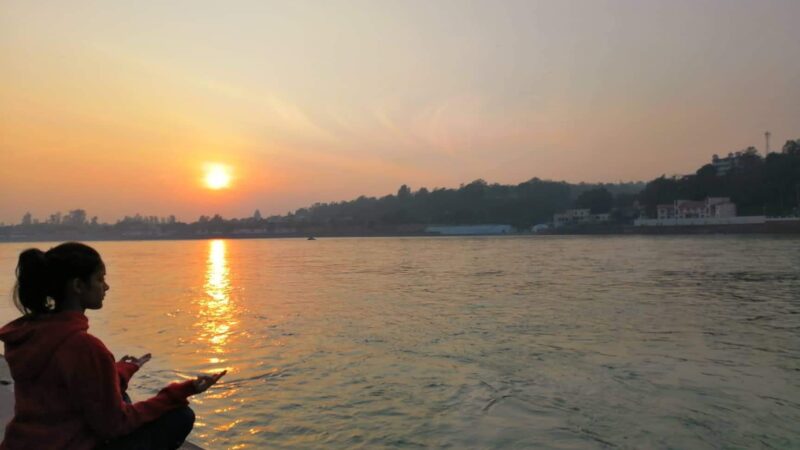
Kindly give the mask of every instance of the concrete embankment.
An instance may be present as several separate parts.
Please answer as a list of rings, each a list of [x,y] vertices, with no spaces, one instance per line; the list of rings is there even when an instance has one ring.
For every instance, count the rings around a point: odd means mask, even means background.
[[[14,402],[13,383],[8,366],[4,358],[0,354],[0,441],[3,439],[6,425],[13,417]],[[203,450],[202,448],[188,442],[186,442],[179,448],[183,450]]]
[[[567,226],[538,233],[544,235],[684,235],[733,234],[776,235],[800,235],[800,220],[771,220],[764,223],[723,225],[642,226],[614,224],[597,224],[581,226]]]

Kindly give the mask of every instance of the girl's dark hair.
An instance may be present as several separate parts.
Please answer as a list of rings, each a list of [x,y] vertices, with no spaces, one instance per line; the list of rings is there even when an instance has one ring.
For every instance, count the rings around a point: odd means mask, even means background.
[[[36,248],[27,249],[20,254],[16,271],[16,282],[13,296],[15,305],[25,315],[45,314],[59,309],[59,305],[64,298],[66,285],[71,280],[77,278],[88,283],[91,275],[99,269],[103,263],[98,252],[91,247],[77,242],[66,242],[43,252]]]

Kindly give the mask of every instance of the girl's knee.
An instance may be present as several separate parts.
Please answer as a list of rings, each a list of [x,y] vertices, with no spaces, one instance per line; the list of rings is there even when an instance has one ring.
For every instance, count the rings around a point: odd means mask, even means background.
[[[184,441],[192,431],[195,420],[195,414],[193,410],[187,406],[172,411],[171,424],[172,428],[172,432],[175,437],[175,441],[180,442]]]
[[[193,410],[188,406],[183,406],[185,407],[178,408],[175,412],[178,421],[189,429],[191,430],[195,421],[195,414]]]
[[[171,430],[177,435],[187,436],[192,429],[195,421],[195,413],[190,407],[184,406],[168,412],[162,417],[161,422],[166,429]]]

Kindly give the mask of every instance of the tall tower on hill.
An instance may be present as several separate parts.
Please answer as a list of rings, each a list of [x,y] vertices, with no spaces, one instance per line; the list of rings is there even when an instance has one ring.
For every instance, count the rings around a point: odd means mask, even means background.
[[[768,130],[764,133],[766,145],[765,148],[765,156],[769,155],[770,151],[770,140],[771,134]]]

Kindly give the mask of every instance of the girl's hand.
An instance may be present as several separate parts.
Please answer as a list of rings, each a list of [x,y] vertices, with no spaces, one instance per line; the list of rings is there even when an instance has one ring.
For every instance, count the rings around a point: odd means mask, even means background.
[[[219,379],[227,373],[227,369],[223,371],[215,374],[207,375],[201,375],[197,377],[194,381],[194,386],[198,394],[203,392],[215,384],[216,384]]]
[[[119,362],[127,362],[132,363],[136,365],[140,368],[151,359],[151,355],[152,354],[148,353],[138,358],[128,355],[123,356]]]

